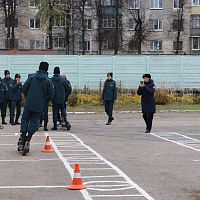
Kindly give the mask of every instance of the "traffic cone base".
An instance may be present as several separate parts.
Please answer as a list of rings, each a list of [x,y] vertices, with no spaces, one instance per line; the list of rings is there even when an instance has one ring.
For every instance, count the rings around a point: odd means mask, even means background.
[[[50,143],[50,139],[48,135],[46,138],[46,142],[43,150],[42,151],[42,152],[49,153],[53,152],[54,150],[53,151],[52,147]]]
[[[86,186],[82,184],[83,185],[71,185],[67,187],[69,190],[82,190],[88,188]]]
[[[72,184],[66,188],[70,189],[68,190],[82,190],[87,188],[87,186],[83,184],[82,177],[81,177],[79,164],[75,164],[74,172],[74,176],[72,182]]]

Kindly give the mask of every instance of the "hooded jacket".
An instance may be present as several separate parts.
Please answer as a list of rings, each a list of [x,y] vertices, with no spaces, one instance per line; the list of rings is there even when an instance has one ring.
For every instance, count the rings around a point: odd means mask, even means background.
[[[7,100],[11,100],[11,93],[10,86],[12,85],[13,79],[12,78],[6,79],[6,77],[3,78],[3,83],[6,85],[7,89],[6,101]]]
[[[3,82],[1,78],[0,79],[0,103],[1,105],[4,101],[7,95],[7,88],[5,84],[3,84]]]
[[[18,83],[18,85],[16,80],[14,80],[11,84],[10,88],[11,96],[11,100],[13,101],[17,101],[22,99],[22,83]]]
[[[54,95],[52,102],[52,103],[59,104],[63,104],[66,100],[70,94],[71,92],[71,88],[70,86],[64,78],[58,74],[56,74],[51,78],[52,84],[53,82],[55,92]]]
[[[137,94],[141,96],[141,103],[142,109],[142,113],[155,113],[156,111],[156,106],[154,96],[155,89],[155,85],[152,79],[148,82],[143,83],[146,85],[143,87],[139,87],[137,93]]]
[[[22,88],[23,93],[25,96],[25,109],[36,112],[42,112],[43,110],[44,105],[47,98],[48,97],[53,98],[54,92],[53,84],[52,83],[48,77],[47,72],[39,70],[34,74],[29,76],[29,77],[24,84]]]
[[[109,80],[107,79],[104,83],[102,95],[102,99],[105,101],[113,101],[117,99],[117,93],[116,82],[113,80]]]

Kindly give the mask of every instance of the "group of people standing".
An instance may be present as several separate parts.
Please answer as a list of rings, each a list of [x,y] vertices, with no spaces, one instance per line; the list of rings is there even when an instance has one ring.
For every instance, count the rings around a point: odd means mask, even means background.
[[[39,69],[36,73],[28,75],[28,78],[22,86],[20,74],[15,74],[14,81],[10,76],[10,72],[7,70],[3,71],[5,76],[2,80],[0,77],[0,103],[2,120],[2,124],[6,126],[6,108],[9,107],[10,111],[10,125],[20,125],[19,119],[21,112],[22,93],[24,94],[25,98],[24,110],[21,118],[20,135],[18,143],[18,150],[23,152],[24,156],[29,150],[30,142],[33,135],[42,124],[44,120],[44,131],[48,131],[47,125],[48,123],[48,112],[49,102],[52,102],[53,120],[53,126],[52,130],[57,130],[58,122],[63,126],[70,130],[71,126],[67,119],[67,104],[68,98],[72,91],[71,83],[64,77],[60,75],[60,67],[55,67],[53,72],[54,74],[52,78],[48,78],[48,70],[49,64],[46,62],[40,62]],[[137,94],[142,96],[141,99],[143,117],[146,124],[146,133],[150,133],[152,126],[153,116],[156,111],[155,100],[154,98],[155,86],[150,74],[144,74],[138,88]],[[108,120],[106,125],[110,125],[114,119],[113,114],[113,109],[114,103],[117,98],[117,88],[116,83],[113,79],[113,73],[111,72],[107,74],[107,78],[104,83],[102,94],[102,98],[104,102],[105,111],[108,116]],[[14,114],[16,109],[16,115]]]
[[[5,125],[7,124],[6,120],[6,113],[7,107],[9,107],[10,113],[10,119],[9,123],[12,125],[20,125],[20,130],[21,134],[18,143],[18,150],[23,152],[24,156],[29,150],[30,143],[32,136],[42,124],[44,120],[44,131],[48,131],[47,125],[48,123],[48,112],[49,102],[51,101],[52,105],[53,117],[53,126],[52,130],[57,130],[58,123],[60,123],[69,130],[71,126],[67,119],[67,104],[68,98],[72,90],[70,82],[64,77],[60,75],[60,68],[55,66],[54,70],[54,74],[52,78],[48,78],[48,70],[49,64],[46,62],[40,62],[39,69],[36,73],[28,75],[28,79],[27,79],[22,86],[20,74],[15,74],[14,81],[10,76],[10,72],[7,70],[4,71],[5,78],[0,79],[0,103],[2,120],[2,124]],[[25,97],[25,101],[24,108],[20,124],[19,120],[21,112],[22,93]],[[16,115],[14,114],[16,109]]]
[[[143,116],[144,122],[145,120],[146,128],[145,133],[150,133],[152,128],[153,117],[155,112],[156,112],[156,105],[154,97],[155,87],[154,81],[151,79],[151,75],[149,74],[145,74],[141,77],[144,79],[140,83],[137,92],[137,94],[141,96],[141,103]],[[113,115],[113,108],[114,102],[117,98],[117,92],[116,83],[113,79],[113,73],[109,73],[108,72],[106,81],[104,83],[102,96],[103,102],[104,100],[105,111],[108,116],[108,120],[106,124],[107,125],[111,125],[111,122],[114,120]]]
[[[12,77],[11,79],[9,70],[5,70],[4,73],[4,79],[0,78],[0,106],[1,110],[2,124],[5,125],[7,124],[6,119],[5,121],[6,115],[7,107],[9,107],[10,113],[10,119],[9,123],[12,125],[18,125],[20,124],[19,121],[18,121],[21,114],[21,110],[22,92],[22,87],[21,78],[20,74],[15,74],[15,76],[13,80]],[[15,113],[15,109],[16,111],[16,116]],[[3,128],[2,125],[1,128]]]

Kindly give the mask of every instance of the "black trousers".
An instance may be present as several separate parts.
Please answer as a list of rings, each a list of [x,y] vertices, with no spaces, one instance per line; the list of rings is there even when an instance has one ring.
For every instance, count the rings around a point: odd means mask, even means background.
[[[113,109],[114,101],[104,101],[105,109],[105,111],[109,118],[110,120],[112,117]]]
[[[17,100],[15,101],[11,101],[11,109],[10,122],[12,123],[17,122],[21,114],[21,100]],[[15,108],[16,110],[16,118],[15,115]],[[14,119],[15,117],[15,121]]]
[[[146,128],[147,130],[151,130],[152,129],[152,125],[154,113],[143,113],[143,118],[146,124]]]
[[[46,125],[48,122],[48,109],[49,103],[47,102],[45,102],[43,111],[40,119],[41,124],[43,120]]]
[[[53,112],[53,122],[57,122],[58,120],[58,114],[60,109],[61,113],[61,114],[65,121],[66,119],[66,111],[64,107],[64,103],[62,104],[58,104],[54,103],[52,104]]]
[[[10,114],[11,116],[11,100],[5,100],[2,105],[2,119],[5,119],[6,117],[7,106],[8,108],[9,106]]]
[[[25,138],[26,136],[26,141],[30,141],[32,137],[32,135],[36,132],[38,125],[38,121],[39,121],[41,116],[41,112],[36,112],[28,110],[25,107],[24,109],[21,120],[21,128],[20,132],[22,133],[22,137]],[[28,132],[28,136],[27,134]]]

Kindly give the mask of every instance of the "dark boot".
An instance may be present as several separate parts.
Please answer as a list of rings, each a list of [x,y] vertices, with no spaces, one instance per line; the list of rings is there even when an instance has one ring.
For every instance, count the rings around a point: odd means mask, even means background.
[[[18,151],[22,151],[24,147],[26,139],[26,138],[25,134],[21,134],[18,141],[17,146],[18,144]]]
[[[28,141],[27,140],[24,146],[23,152],[23,156],[27,156],[26,155],[29,151],[30,142]]]
[[[64,123],[65,123],[64,127],[68,128],[66,129],[69,130],[71,129],[71,124],[68,122],[66,117],[62,118],[64,119]]]
[[[20,121],[19,123],[18,119],[15,120],[15,125],[20,125]]]
[[[109,118],[107,123],[105,124],[107,125],[111,125],[111,119]]]
[[[7,125],[6,121],[5,123],[5,118],[2,118],[2,124]]]
[[[47,122],[44,122],[44,131],[48,131],[47,124]]]
[[[57,130],[57,122],[53,122],[54,126],[51,130]]]

